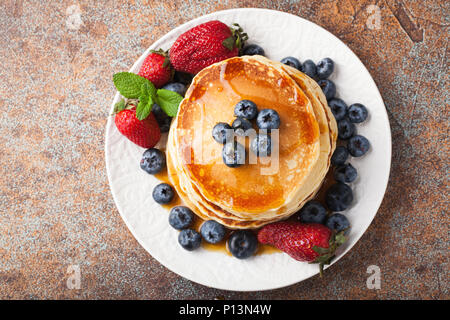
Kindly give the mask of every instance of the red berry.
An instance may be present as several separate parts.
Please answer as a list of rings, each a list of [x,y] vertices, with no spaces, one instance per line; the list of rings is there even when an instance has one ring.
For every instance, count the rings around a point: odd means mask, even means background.
[[[170,49],[170,60],[175,70],[195,74],[204,68],[214,63],[233,57],[238,56],[239,48],[235,41],[240,37],[239,45],[245,40],[244,35],[238,31],[233,31],[225,24],[219,21],[213,20],[199,25],[180,35]]]
[[[261,243],[273,245],[292,256],[295,260],[311,262],[315,260],[319,254],[312,249],[313,246],[317,246],[325,248],[329,248],[329,241],[331,234],[331,230],[320,224],[306,224],[295,222],[280,222],[267,225],[260,230],[258,234],[258,239]]]
[[[320,263],[321,272],[324,264],[329,264],[335,254],[335,250],[346,240],[342,233],[336,235],[328,228],[322,224],[310,223],[307,224],[298,222],[277,222],[265,226],[258,231],[258,241],[263,244],[269,244],[285,252],[298,261],[313,262]]]
[[[150,148],[154,147],[159,140],[161,136],[160,129],[156,120],[151,112],[145,120],[138,120],[136,116],[136,112],[135,108],[122,110],[115,115],[115,122],[116,126],[120,133],[127,137],[131,141],[140,146],[144,148]]]
[[[152,52],[147,56],[142,65],[139,71],[138,75],[148,79],[150,81],[158,88],[162,87],[164,85],[170,81],[173,73],[173,70],[169,62],[167,55],[161,50]]]

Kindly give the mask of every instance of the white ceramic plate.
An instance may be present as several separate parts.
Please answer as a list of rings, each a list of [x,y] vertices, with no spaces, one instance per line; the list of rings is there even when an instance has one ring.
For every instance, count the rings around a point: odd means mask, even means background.
[[[178,36],[189,29],[201,23],[216,19],[228,24],[235,22],[239,23],[249,35],[249,43],[257,43],[263,47],[268,58],[278,61],[286,56],[294,56],[302,60],[311,59],[316,62],[325,57],[330,57],[335,61],[336,67],[331,79],[336,83],[338,96],[349,104],[359,102],[367,106],[370,114],[369,118],[364,124],[356,126],[359,133],[367,137],[371,143],[371,149],[364,157],[351,159],[351,162],[358,171],[358,178],[352,185],[354,200],[352,207],[343,213],[349,218],[352,226],[348,241],[333,263],[335,263],[354,245],[367,229],[377,212],[386,190],[390,168],[391,156],[391,136],[388,118],[381,96],[370,74],[358,58],[346,45],[333,35],[315,24],[294,15],[272,10],[247,8],[216,12],[193,20],[176,28],[154,43],[139,59],[130,70],[137,73],[142,62],[151,49],[161,48],[168,49]],[[184,251],[177,243],[178,232],[171,228],[168,223],[168,211],[153,201],[151,194],[154,186],[160,181],[139,168],[139,161],[144,150],[129,141],[119,133],[111,116],[106,128],[106,167],[112,194],[118,209],[127,226],[138,241],[151,255],[170,270],[190,280],[214,288],[239,291],[250,291],[274,289],[290,285],[306,279],[318,273],[318,266],[296,261],[283,253],[277,253],[256,256],[246,260],[239,260],[222,253],[200,249],[193,252]],[[110,110],[120,97],[117,92]]]

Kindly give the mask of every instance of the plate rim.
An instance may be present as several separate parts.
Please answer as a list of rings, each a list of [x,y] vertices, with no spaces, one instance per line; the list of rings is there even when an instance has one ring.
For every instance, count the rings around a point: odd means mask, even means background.
[[[363,66],[363,70],[368,76],[373,85],[377,89],[374,92],[385,107],[382,114],[385,118],[385,130],[390,145],[386,149],[386,156],[388,159],[387,174],[383,186],[383,195],[375,206],[377,208],[366,229],[360,235],[355,237],[354,243],[350,245],[335,258],[325,269],[330,267],[346,255],[356,244],[367,231],[372,223],[377,214],[386,193],[392,167],[392,135],[388,113],[383,98],[375,81],[365,65],[347,44],[332,33],[321,26],[311,21],[291,13],[277,10],[264,8],[247,7],[245,8],[234,8],[216,11],[191,19],[172,29],[159,38],[148,47],[134,63],[129,70],[130,73],[141,63],[153,48],[160,46],[161,43],[167,41],[180,30],[191,24],[195,24],[198,21],[222,14],[226,14],[238,11],[262,12],[285,15],[301,20],[302,23],[311,24],[321,29],[345,46],[357,61]],[[300,280],[295,280],[290,283],[255,289],[241,289],[237,290],[209,284],[179,273],[163,263],[148,250],[143,240],[140,239],[123,213],[112,187],[111,169],[109,165],[109,158],[108,153],[110,128],[113,117],[109,116],[106,124],[104,137],[105,141],[104,151],[105,155],[105,165],[109,188],[113,198],[116,208],[129,231],[144,250],[159,263],[172,272],[192,282],[200,284],[204,286],[221,290],[240,292],[249,292],[275,290],[299,283],[317,275],[319,271]],[[110,114],[114,107],[115,103],[119,100],[120,94],[116,90],[110,109]]]

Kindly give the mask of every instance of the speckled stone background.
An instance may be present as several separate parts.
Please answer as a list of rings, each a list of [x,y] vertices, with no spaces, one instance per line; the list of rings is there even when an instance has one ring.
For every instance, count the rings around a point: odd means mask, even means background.
[[[408,1],[380,0],[356,1],[267,0],[183,1],[39,1],[1,0],[0,8],[0,189],[0,299],[213,299],[217,297],[244,299],[372,299],[377,298],[400,299],[449,299],[449,119],[449,65],[448,42],[450,19],[450,2],[443,0]],[[167,270],[149,255],[133,238],[116,210],[106,178],[104,156],[104,130],[114,90],[111,80],[112,73],[127,70],[149,45],[171,29],[191,19],[213,11],[237,7],[266,7],[289,12],[313,21],[335,34],[358,55],[374,77],[383,97],[389,114],[393,136],[393,161],[387,193],[376,218],[363,237],[346,256],[330,268],[323,279],[315,277],[296,285],[273,291],[244,293],[215,290],[188,281]],[[366,286],[368,265],[378,265],[381,270],[381,290],[369,290]],[[66,284],[69,265],[79,265],[81,274],[81,289],[69,289]],[[381,16],[379,29],[370,28],[366,23],[372,13],[368,9],[371,4],[377,5]]]

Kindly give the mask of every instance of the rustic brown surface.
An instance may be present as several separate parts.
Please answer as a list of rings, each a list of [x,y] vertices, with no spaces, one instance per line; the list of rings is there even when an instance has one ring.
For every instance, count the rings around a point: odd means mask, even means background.
[[[408,1],[355,1],[268,0],[190,1],[107,1],[103,3],[90,1],[34,1],[2,0],[0,6],[0,111],[0,222],[0,298],[38,299],[42,298],[137,299],[210,299],[217,297],[251,299],[341,299],[403,298],[449,299],[448,179],[449,69],[448,38],[450,19],[450,2],[444,0]],[[167,270],[149,255],[134,239],[119,216],[111,196],[105,172],[104,151],[104,132],[109,106],[115,90],[110,79],[114,72],[127,70],[151,43],[176,26],[191,19],[216,10],[253,6],[271,8],[297,14],[326,28],[350,46],[368,68],[378,85],[388,110],[393,134],[393,162],[388,190],[375,220],[355,247],[321,279],[316,277],[287,288],[267,292],[239,293],[210,289],[186,280]],[[70,290],[66,287],[67,267],[72,264],[81,265],[81,290]],[[382,268],[381,290],[366,289],[367,267],[373,264]],[[381,28],[375,31],[366,26],[369,4],[377,4],[381,10]],[[69,18],[67,8],[78,2],[83,23],[78,30],[71,30],[66,23]]]

